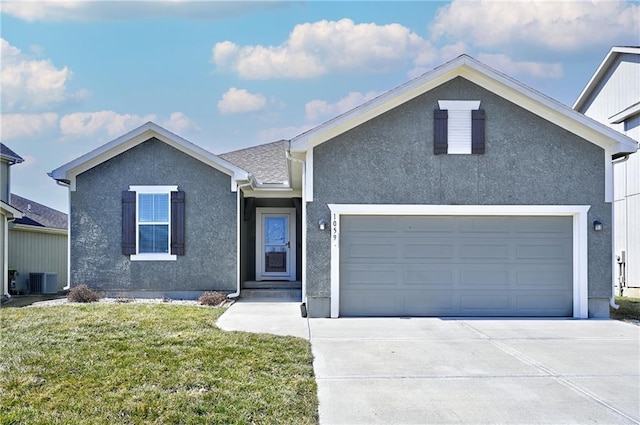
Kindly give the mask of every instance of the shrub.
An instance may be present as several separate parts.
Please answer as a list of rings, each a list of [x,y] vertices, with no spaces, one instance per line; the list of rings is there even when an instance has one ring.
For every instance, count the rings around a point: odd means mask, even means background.
[[[227,298],[227,294],[223,292],[217,291],[206,291],[198,298],[198,302],[203,305],[212,306],[218,306],[224,302]]]
[[[101,298],[99,293],[91,289],[85,284],[81,284],[71,289],[70,290],[67,297],[69,302],[88,303],[93,302],[97,302]]]

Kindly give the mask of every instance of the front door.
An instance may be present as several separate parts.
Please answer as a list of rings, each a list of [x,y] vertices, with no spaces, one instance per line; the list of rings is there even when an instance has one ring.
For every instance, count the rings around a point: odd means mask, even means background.
[[[296,260],[295,256],[296,250],[296,242],[295,221],[296,213],[294,208],[256,208],[256,280],[281,280],[296,281]]]

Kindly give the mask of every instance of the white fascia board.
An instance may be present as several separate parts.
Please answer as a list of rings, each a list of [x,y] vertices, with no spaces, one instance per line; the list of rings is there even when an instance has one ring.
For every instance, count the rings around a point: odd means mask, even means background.
[[[640,102],[637,103],[623,110],[609,118],[609,124],[617,124],[621,123],[631,117],[635,115],[640,114]]]
[[[400,105],[456,77],[453,71],[464,62],[471,57],[464,55],[439,67],[390,91],[296,137],[290,141],[291,152],[303,152],[355,127]]]
[[[70,181],[71,191],[75,190],[75,176],[96,166],[144,142],[150,138],[155,137],[186,154],[230,176],[235,181],[249,179],[249,174],[244,170],[224,160],[196,145],[151,122],[148,122],[124,135],[62,166],[52,171],[50,175],[54,180]],[[232,182],[231,187],[234,192],[237,186]]]
[[[291,140],[291,150],[295,152],[303,152],[353,128],[459,76],[477,84],[482,87],[603,148],[611,147],[613,153],[626,152],[636,152],[637,146],[633,140],[610,128],[536,91],[466,55],[462,56],[429,72],[311,130],[298,136]]]
[[[612,154],[624,152],[635,152],[638,144],[630,138],[611,128],[580,113],[557,101],[530,88],[503,74],[497,73],[479,62],[475,61],[468,64],[467,68],[461,69],[460,76],[472,82],[551,122],[604,149],[610,149]]]
[[[492,216],[573,216],[573,318],[588,318],[588,234],[589,230],[588,219],[588,212],[591,206],[585,205],[412,205],[368,204],[329,204],[331,215],[331,261],[330,285],[331,289],[330,316],[335,318],[340,316],[339,306],[340,290],[340,220],[342,215],[417,215]]]
[[[614,62],[618,55],[625,54],[633,54],[640,55],[640,47],[628,47],[614,46],[607,54],[593,75],[572,106],[573,109],[584,113],[583,108],[593,92],[601,81],[608,70]]]
[[[9,229],[11,231],[18,231],[38,233],[42,233],[59,235],[68,236],[68,229],[48,228],[50,227],[33,226],[21,224],[11,224],[10,222]]]
[[[242,189],[242,192],[245,198],[252,198],[250,197],[259,198],[298,198],[302,197],[302,190],[295,190],[291,189],[287,190],[260,190],[246,189]]]
[[[9,204],[3,201],[0,201],[0,211],[4,214],[2,215],[8,216],[9,219],[18,219],[23,218],[23,213]]]

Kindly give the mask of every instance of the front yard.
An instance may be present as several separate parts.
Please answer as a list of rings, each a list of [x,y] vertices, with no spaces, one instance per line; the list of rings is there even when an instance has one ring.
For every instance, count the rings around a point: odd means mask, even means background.
[[[214,323],[224,310],[204,307],[164,304],[89,304],[34,308],[0,308],[0,424],[140,424],[144,423],[173,424],[317,424],[317,397],[309,342],[295,338],[220,331]]]

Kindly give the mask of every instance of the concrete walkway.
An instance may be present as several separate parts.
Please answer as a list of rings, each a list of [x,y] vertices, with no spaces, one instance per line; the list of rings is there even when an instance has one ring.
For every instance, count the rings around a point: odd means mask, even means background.
[[[310,339],[314,357],[314,369],[318,385],[320,424],[540,424],[640,424],[640,327],[616,321],[602,320],[556,320],[396,318],[301,319],[298,303],[260,303],[238,302],[219,319],[219,326],[224,329],[298,336]]]

